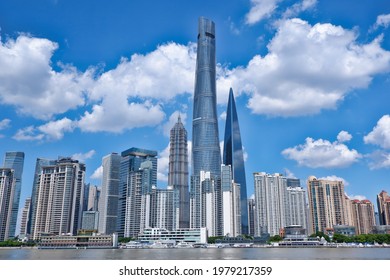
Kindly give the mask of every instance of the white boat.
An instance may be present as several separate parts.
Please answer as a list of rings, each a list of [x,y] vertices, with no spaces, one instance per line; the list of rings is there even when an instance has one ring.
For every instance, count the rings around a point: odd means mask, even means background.
[[[193,245],[189,243],[182,241],[183,242],[179,242],[174,248],[193,248]]]

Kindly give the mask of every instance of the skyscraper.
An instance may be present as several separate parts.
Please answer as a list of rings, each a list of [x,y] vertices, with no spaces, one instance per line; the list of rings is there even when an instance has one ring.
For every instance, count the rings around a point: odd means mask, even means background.
[[[69,158],[60,158],[54,162],[53,160],[54,165],[40,166],[40,172],[36,177],[37,179],[35,188],[36,194],[35,206],[33,215],[34,219],[32,222],[32,233],[33,239],[39,239],[42,233],[48,233],[58,235],[71,233],[72,234],[77,234],[77,230],[81,228],[82,214],[82,208],[84,189],[85,165]]]
[[[137,148],[133,147],[121,153],[120,171],[119,197],[117,231],[119,236],[134,236],[139,233],[140,226],[142,195],[151,191],[152,187],[157,185],[157,153],[156,151]],[[148,162],[147,167],[143,163]]]
[[[390,225],[390,197],[386,191],[382,190],[377,196],[377,204],[379,217],[380,225]]]
[[[10,220],[10,226],[9,231],[10,237],[14,237],[15,235],[16,226],[19,207],[20,197],[22,182],[22,177],[24,161],[24,156],[25,156],[23,152],[6,152],[4,160],[4,168],[10,168],[14,170],[15,186],[13,198],[12,203],[12,210]]]
[[[9,168],[0,168],[0,242],[7,240],[13,237],[13,236],[10,232],[12,212],[12,203],[14,194],[15,186],[14,170]]]
[[[216,66],[215,43],[215,24],[210,20],[200,16],[198,24],[198,31],[197,54],[195,84],[193,114],[192,139],[192,175],[199,176],[200,171],[210,172],[211,176],[220,176],[221,158],[219,140],[216,102]]]
[[[334,225],[347,225],[349,222],[346,199],[344,191],[344,185],[342,181],[325,180],[319,179],[311,175],[308,179],[308,191],[311,225],[311,230],[314,234],[319,231],[325,231],[326,228],[333,228]]]
[[[352,200],[351,204],[352,216],[352,225],[354,225],[356,230],[356,234],[358,235],[363,234],[368,234],[372,232],[373,226],[375,226],[376,225],[375,220],[375,216],[374,205],[368,200]]]
[[[19,237],[25,237],[29,234],[27,232],[30,214],[31,208],[31,197],[27,197],[29,198],[26,198],[24,207],[22,210],[21,222],[20,229],[20,233]]]
[[[241,137],[238,119],[234,97],[232,88],[230,88],[225,129],[224,145],[223,156],[223,165],[230,165],[232,169],[232,173],[234,182],[240,185],[241,206],[241,225],[242,227],[241,232],[244,234],[248,234],[248,220],[247,197],[246,181],[244,161]]]
[[[280,174],[267,174],[263,172],[258,172],[254,174],[255,209],[255,235],[260,236],[265,233],[269,233],[271,236],[275,235],[279,235],[281,230],[286,226],[286,195],[287,181],[285,177]]]
[[[169,162],[168,185],[173,187],[175,198],[175,208],[178,213],[178,221],[175,222],[174,228],[189,228],[189,210],[188,167],[188,156],[187,133],[179,115],[178,121],[170,131],[170,145]]]
[[[106,234],[111,234],[117,231],[118,213],[119,182],[120,176],[119,177],[120,169],[121,156],[116,153],[112,153],[105,156],[102,161],[103,170],[103,174],[102,185],[100,196],[98,209],[99,211],[99,232]]]

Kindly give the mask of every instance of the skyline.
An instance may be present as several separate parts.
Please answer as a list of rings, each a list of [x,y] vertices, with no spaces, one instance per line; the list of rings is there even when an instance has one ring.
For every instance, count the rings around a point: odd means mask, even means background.
[[[220,140],[223,136],[229,88],[234,90],[246,160],[248,198],[253,194],[253,172],[292,174],[304,182],[311,174],[319,178],[333,176],[345,179],[345,191],[351,196],[364,196],[375,204],[375,196],[382,190],[390,190],[390,176],[387,169],[390,165],[390,111],[386,102],[388,98],[390,59],[390,7],[383,1],[377,1],[374,8],[371,2],[335,1],[266,1],[272,4],[268,10],[257,0],[232,2],[212,1],[207,10],[201,7],[204,1],[184,5],[180,1],[152,2],[156,10],[137,14],[133,11],[146,10],[143,2],[114,1],[108,6],[99,2],[92,8],[83,3],[46,0],[40,6],[24,1],[5,1],[0,4],[0,68],[9,70],[0,72],[0,152],[3,156],[7,151],[24,151],[25,158],[20,209],[31,192],[36,157],[54,159],[60,156],[72,156],[87,163],[86,182],[101,184],[96,173],[105,155],[135,147],[159,151],[159,189],[167,186],[169,143],[169,132],[180,114],[187,131],[191,133],[192,96],[194,92],[197,18],[205,15],[217,24],[217,93]]]

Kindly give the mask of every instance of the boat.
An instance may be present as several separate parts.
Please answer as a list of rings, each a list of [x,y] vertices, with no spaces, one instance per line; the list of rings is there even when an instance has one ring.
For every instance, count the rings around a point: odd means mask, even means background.
[[[181,242],[180,242],[177,244],[176,245],[174,248],[193,248],[193,245],[189,243],[183,241]]]

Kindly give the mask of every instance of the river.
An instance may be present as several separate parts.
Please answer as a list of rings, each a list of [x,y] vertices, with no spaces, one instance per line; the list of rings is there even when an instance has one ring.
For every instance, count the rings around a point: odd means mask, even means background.
[[[77,249],[34,249],[0,249],[0,260],[390,260],[390,248],[240,248],[204,249],[200,248],[186,249]]]

